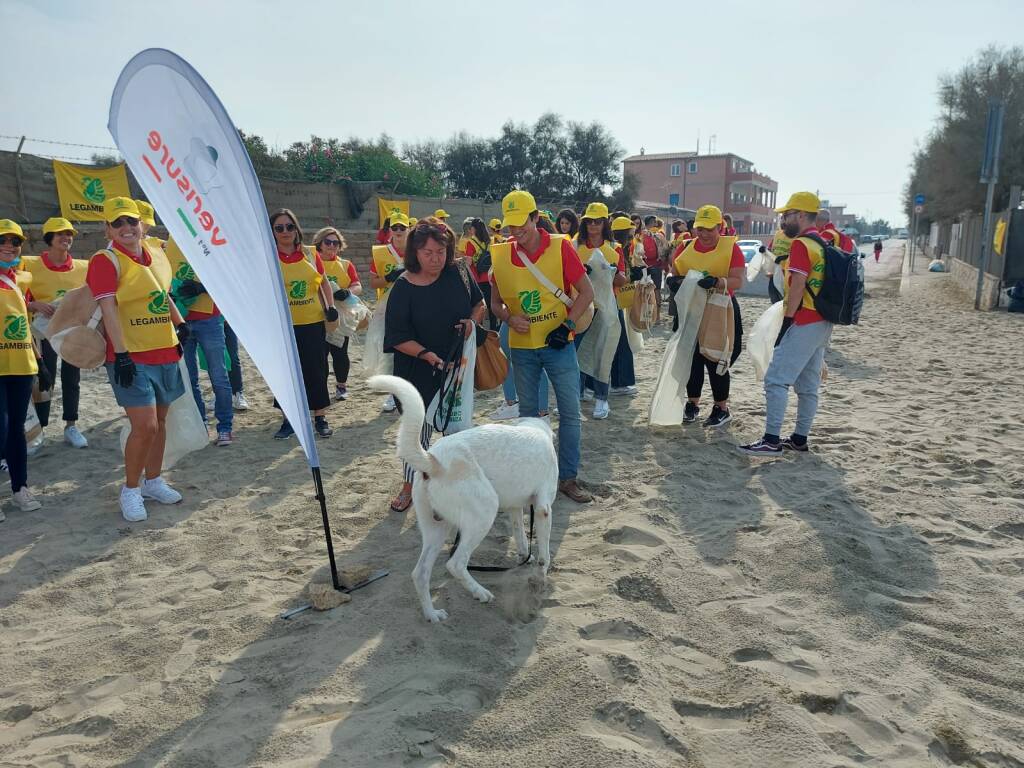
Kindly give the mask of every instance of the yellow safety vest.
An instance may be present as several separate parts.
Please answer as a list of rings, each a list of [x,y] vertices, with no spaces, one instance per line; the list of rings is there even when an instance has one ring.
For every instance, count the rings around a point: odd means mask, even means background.
[[[32,276],[30,283],[33,296],[35,300],[47,303],[55,302],[70,290],[80,287],[85,284],[85,279],[88,267],[88,260],[71,259],[72,269],[65,271],[57,271],[47,267],[41,256],[26,256],[22,262],[24,270]]]
[[[714,250],[707,252],[698,252],[694,244],[698,242],[695,238],[679,254],[674,261],[674,267],[677,275],[684,276],[691,270],[699,270],[706,276],[728,278],[733,250],[737,237],[727,236],[721,236]]]
[[[795,238],[801,241],[807,249],[811,268],[807,278],[806,287],[816,294],[820,291],[823,284],[825,262],[824,257],[824,249],[815,241],[806,237]],[[810,291],[805,290],[801,302],[801,308],[817,311]],[[786,281],[785,286],[785,297],[788,301],[789,291],[788,268],[791,261],[787,259]]]
[[[127,352],[141,352],[174,347],[179,343],[170,315],[170,299],[168,293],[172,274],[170,265],[162,249],[156,249],[144,240],[143,249],[151,257],[151,264],[145,267],[117,250],[104,250],[97,253],[111,259],[117,267],[119,276],[116,294],[117,310]]]
[[[0,320],[2,327],[0,334],[0,376],[17,375],[35,375],[38,371],[35,353],[33,348],[29,317],[25,299],[21,290],[11,290],[6,286],[0,286]]]
[[[350,261],[339,257],[335,259],[326,259],[321,256],[325,271],[325,276],[332,286],[332,290],[336,290],[340,288],[348,288],[352,282],[348,272]]]
[[[309,254],[303,246],[304,258],[292,263],[279,262],[288,298],[293,325],[305,325],[321,322],[325,319],[324,311],[319,298],[319,287],[323,278],[317,270],[314,263],[310,263]]]
[[[636,284],[631,282],[614,289],[616,296],[617,306],[621,309],[628,309],[632,307],[635,298]],[[599,248],[609,264],[618,269],[619,257],[614,244],[606,240]],[[577,248],[578,253],[584,263],[587,263],[593,250],[585,244],[580,244]]]
[[[392,271],[396,268],[403,266],[403,262],[397,252],[392,245],[388,244],[382,245],[374,245],[372,248],[372,257],[376,274],[383,279]],[[378,302],[390,288],[390,284],[387,288],[376,290]]]
[[[771,250],[776,257],[789,255],[792,242],[792,238],[787,237],[783,230],[779,229],[773,236]]]
[[[512,313],[524,315],[530,323],[529,333],[523,334],[509,328],[509,344],[511,348],[534,349],[545,347],[547,335],[567,319],[567,307],[548,290],[539,283],[525,266],[517,266],[512,263],[512,243],[497,244],[492,250],[493,278],[500,294]],[[534,264],[555,287],[563,287],[562,248],[563,235],[551,235],[549,245]]]
[[[171,265],[173,277],[179,280],[199,280],[191,266],[173,239],[169,238],[165,245],[165,253]],[[188,312],[204,313],[212,315],[215,310],[214,301],[207,292],[199,295],[189,307]]]

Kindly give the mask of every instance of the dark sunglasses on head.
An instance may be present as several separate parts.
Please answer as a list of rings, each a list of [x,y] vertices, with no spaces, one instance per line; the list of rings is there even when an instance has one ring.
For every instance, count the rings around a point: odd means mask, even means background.
[[[399,232],[406,231],[407,227],[403,225],[397,224],[391,226],[390,229],[393,232]]]
[[[296,225],[292,223],[285,224],[277,224],[273,225],[274,231],[278,233],[290,232],[294,232],[296,229]]]
[[[334,239],[325,239],[322,241],[324,245],[329,247],[340,246],[340,240]]]
[[[0,245],[9,244],[15,247],[18,247],[22,245],[24,241],[24,239],[15,235],[2,235],[0,238]]]
[[[110,224],[112,228],[118,229],[127,226],[133,227],[139,224],[140,219],[129,216],[121,216],[116,219]]]

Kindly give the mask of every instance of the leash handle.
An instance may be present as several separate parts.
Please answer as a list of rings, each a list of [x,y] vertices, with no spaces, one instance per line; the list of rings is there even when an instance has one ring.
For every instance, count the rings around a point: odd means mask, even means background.
[[[438,405],[433,415],[432,422],[434,429],[442,434],[446,432],[450,424],[456,396],[462,381],[462,353],[464,342],[461,324],[449,351],[444,360],[443,368],[434,371],[434,376],[441,375],[442,380],[438,393]],[[439,424],[439,414],[441,421]]]

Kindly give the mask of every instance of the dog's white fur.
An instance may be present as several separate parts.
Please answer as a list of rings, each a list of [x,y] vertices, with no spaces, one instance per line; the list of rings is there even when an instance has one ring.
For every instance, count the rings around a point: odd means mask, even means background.
[[[557,492],[557,461],[550,424],[540,418],[522,419],[516,424],[487,424],[441,438],[428,452],[419,444],[425,409],[418,391],[406,380],[392,376],[378,375],[367,380],[371,388],[393,394],[403,407],[397,439],[397,455],[416,470],[411,494],[422,539],[422,550],[412,577],[426,619],[434,623],[448,618],[446,612],[433,606],[428,585],[433,565],[452,529],[459,531],[460,543],[447,564],[448,571],[480,602],[489,602],[494,595],[473,579],[467,568],[472,553],[488,533],[500,508],[512,513],[514,534],[520,559],[530,552],[522,516],[524,508],[533,504],[537,523],[538,561],[545,575],[550,565],[550,539],[553,503]]]

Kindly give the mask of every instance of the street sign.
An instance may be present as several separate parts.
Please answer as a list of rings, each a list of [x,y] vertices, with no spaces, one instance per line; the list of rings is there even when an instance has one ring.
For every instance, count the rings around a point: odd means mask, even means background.
[[[920,207],[924,205],[926,201],[925,194],[917,194],[914,198],[914,202],[915,206]]]
[[[914,209],[916,214],[921,214],[923,211],[923,205],[919,204],[917,206],[916,204]]]

